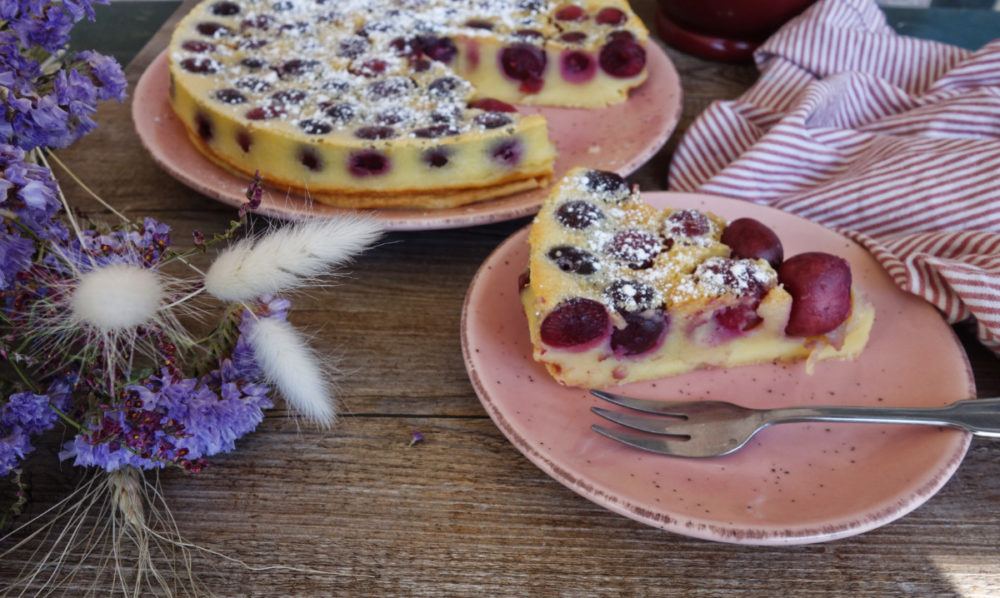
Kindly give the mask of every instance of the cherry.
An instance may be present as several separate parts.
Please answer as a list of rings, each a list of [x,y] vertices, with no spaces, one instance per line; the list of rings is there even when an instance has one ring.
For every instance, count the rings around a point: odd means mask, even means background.
[[[365,126],[354,131],[354,135],[360,139],[373,140],[388,139],[396,136],[395,130],[390,126]]]
[[[461,80],[452,76],[445,76],[436,79],[429,84],[428,91],[435,96],[442,97],[451,96],[461,85]]]
[[[272,87],[271,83],[262,79],[254,77],[247,77],[239,79],[235,83],[235,87],[255,93],[262,93],[270,90]]]
[[[492,30],[494,29],[494,25],[491,21],[479,19],[471,19],[465,22],[465,26],[473,29]]]
[[[238,45],[240,49],[249,50],[254,50],[259,49],[269,44],[269,41],[265,39],[253,38],[248,38],[240,41]]]
[[[729,223],[722,233],[721,242],[731,247],[731,257],[753,259],[764,259],[774,268],[778,269],[783,259],[783,247],[780,240],[773,230],[753,218],[740,218]]]
[[[372,150],[363,150],[351,154],[348,164],[348,169],[354,176],[363,177],[378,175],[383,174],[389,170],[390,166],[390,160],[385,154]]]
[[[580,51],[567,51],[562,53],[560,60],[560,70],[564,80],[573,83],[585,83],[593,78],[596,72],[596,63],[588,53]]]
[[[418,38],[419,43],[422,51],[426,56],[435,61],[446,63],[450,62],[458,52],[453,40],[447,37],[442,37],[426,36]]]
[[[581,21],[587,18],[582,7],[575,5],[564,5],[555,11],[554,15],[557,20],[564,21]]]
[[[300,104],[308,95],[306,91],[299,89],[283,89],[276,92],[271,96],[272,100],[278,103],[296,105]]]
[[[450,154],[449,150],[442,148],[434,148],[424,152],[422,155],[422,160],[432,168],[441,168],[445,166],[449,163]]]
[[[241,31],[244,31],[248,29],[254,29],[267,30],[275,21],[274,17],[267,14],[258,14],[241,22],[240,27]]]
[[[596,23],[600,25],[607,25],[618,26],[623,24],[626,20],[626,16],[624,12],[616,8],[611,7],[607,7],[599,10],[595,18]]]
[[[472,121],[486,129],[493,129],[505,126],[512,122],[511,118],[502,113],[496,112],[485,112],[474,117]]]
[[[450,136],[459,134],[459,130],[452,125],[444,124],[440,124],[438,125],[432,125],[416,129],[412,132],[416,137],[423,138],[437,138],[445,136]]]
[[[190,72],[198,74],[213,74],[219,71],[219,63],[209,58],[201,57],[190,57],[182,60],[180,64],[183,69]]]
[[[508,139],[497,144],[491,151],[491,156],[494,161],[502,165],[512,167],[517,165],[521,160],[523,149],[519,140],[515,139]]]
[[[354,75],[370,78],[374,77],[384,72],[388,66],[387,61],[377,58],[371,58],[358,65],[352,65],[348,67],[348,72]]]
[[[767,293],[771,286],[772,282],[769,272],[752,261],[716,257],[707,260],[698,266],[696,273],[697,277],[709,284],[726,288],[739,297],[748,297],[754,299],[760,299]]]
[[[340,103],[329,106],[323,111],[327,116],[336,121],[342,123],[346,123],[352,120],[356,114],[356,110],[352,104],[346,103]]]
[[[513,105],[491,98],[482,98],[469,104],[469,108],[483,109],[481,110],[496,112],[517,112],[517,109]]]
[[[582,200],[574,200],[562,204],[556,211],[555,216],[556,220],[566,227],[579,230],[587,228],[601,219],[605,216],[599,207],[589,202]]]
[[[639,281],[626,279],[618,279],[609,284],[603,291],[603,295],[617,312],[623,314],[633,312],[639,312],[653,308],[657,292],[649,285]]]
[[[283,35],[288,34],[294,37],[302,35],[309,29],[309,23],[298,21],[293,23],[288,23],[282,24],[279,28],[279,35]]]
[[[268,120],[274,118],[280,117],[286,114],[285,109],[279,106],[271,105],[265,105],[267,106],[257,107],[252,109],[245,114],[245,117],[250,120]]]
[[[652,267],[654,259],[662,250],[662,246],[657,236],[649,232],[636,229],[627,229],[616,233],[609,243],[606,250],[612,257],[627,263],[628,267],[636,270]]]
[[[607,43],[601,50],[599,60],[601,68],[612,77],[621,78],[630,78],[639,75],[645,67],[646,61],[646,54],[644,48],[633,40],[618,38]]]
[[[199,136],[206,142],[211,141],[214,136],[214,132],[212,122],[210,118],[200,113],[195,115],[194,119],[196,128]]]
[[[303,148],[299,154],[299,160],[305,167],[312,171],[319,171],[323,168],[322,160],[313,148]]]
[[[745,331],[754,327],[764,320],[756,313],[756,306],[759,305],[759,301],[755,301],[753,305],[745,304],[740,304],[727,307],[716,312],[713,317],[718,325],[730,331]]]
[[[699,211],[691,209],[673,211],[667,218],[664,224],[664,231],[668,236],[691,238],[704,235],[710,232],[711,228],[711,223],[707,216]]]
[[[585,184],[587,188],[595,193],[600,194],[605,201],[615,203],[627,198],[630,194],[631,188],[624,178],[614,172],[598,170],[589,170],[585,175]]]
[[[544,33],[535,29],[519,29],[514,32],[514,36],[515,36],[524,40],[527,40],[535,42],[541,41],[544,37]]]
[[[241,9],[239,5],[234,2],[225,1],[215,3],[211,7],[211,13],[218,16],[231,16],[239,13]]]
[[[284,78],[286,76],[298,76],[315,69],[320,64],[318,60],[304,59],[295,58],[286,61],[277,67],[278,74]]]
[[[202,22],[196,25],[196,30],[203,35],[210,37],[220,37],[227,36],[233,33],[232,29],[220,23],[214,22]]]
[[[793,298],[790,316],[785,331],[789,336],[816,336],[832,331],[846,320],[851,310],[851,273],[849,265],[843,258],[820,252],[811,252],[797,255],[785,260],[778,269],[778,279]]]
[[[561,34],[559,40],[569,43],[577,44],[587,39],[587,33],[580,31],[572,31]]]
[[[246,102],[247,100],[246,96],[242,93],[235,89],[228,88],[217,90],[214,95],[217,100],[227,104],[241,104]]]
[[[519,81],[524,81],[540,79],[544,73],[546,65],[546,54],[537,47],[527,44],[516,44],[505,48],[501,51],[500,58],[501,66],[505,74],[512,79]]]
[[[215,50],[215,45],[209,42],[198,40],[189,40],[182,43],[181,48],[190,52],[201,53],[211,52]]]
[[[650,314],[628,313],[623,315],[626,323],[625,327],[620,329],[613,329],[611,337],[611,347],[617,357],[639,355],[654,349],[660,345],[665,337],[669,322],[669,316],[661,310],[657,309]]]
[[[249,57],[242,60],[241,64],[251,70],[257,70],[263,67],[267,64],[264,60],[254,57]]]
[[[333,126],[327,122],[310,119],[300,121],[299,126],[306,134],[313,135],[323,135],[329,133],[333,130]]]
[[[565,348],[583,348],[594,343],[608,334],[610,326],[610,319],[606,309],[601,303],[585,298],[571,298],[560,303],[544,318],[540,326],[540,335],[542,342],[552,347]]]
[[[253,141],[250,133],[244,130],[239,130],[241,131],[237,132],[236,139],[237,143],[245,153],[249,152]]]
[[[336,53],[339,56],[353,59],[364,54],[368,51],[370,45],[367,39],[359,36],[353,36],[339,42]]]
[[[403,94],[407,92],[412,84],[410,78],[399,76],[394,76],[383,79],[376,80],[369,85],[367,91],[370,97],[376,99],[381,99],[395,97]]]
[[[547,257],[553,261],[564,272],[582,275],[589,275],[595,273],[599,267],[599,263],[597,258],[588,252],[576,247],[564,245],[560,245],[552,248],[547,252]]]
[[[288,0],[281,0],[272,4],[272,10],[279,12],[284,12],[292,9],[295,5],[294,1]]]
[[[341,95],[350,89],[350,83],[344,79],[334,78],[332,79],[325,79],[320,86],[321,89],[332,94]]]

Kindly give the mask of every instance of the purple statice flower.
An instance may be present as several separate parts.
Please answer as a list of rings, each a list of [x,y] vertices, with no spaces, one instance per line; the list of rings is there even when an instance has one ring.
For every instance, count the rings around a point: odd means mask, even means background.
[[[127,399],[120,404],[107,406],[97,420],[89,423],[90,433],[79,434],[65,445],[60,458],[72,459],[75,465],[100,467],[109,471],[128,465],[143,468],[163,468],[170,462],[195,471],[202,466],[206,457],[234,450],[236,440],[254,430],[263,419],[263,410],[272,407],[268,387],[260,382],[261,372],[243,335],[261,318],[286,319],[289,302],[283,299],[267,299],[252,313],[244,311],[239,328],[241,333],[229,357],[219,360],[218,368],[198,378],[185,378],[166,366],[140,383],[124,388]]]
[[[92,4],[108,4],[108,0],[63,0],[59,2],[52,2],[37,0],[4,0],[0,9],[0,18],[7,21],[9,29],[15,33],[23,47],[40,47],[51,55],[66,47],[69,41],[70,31],[75,23],[85,18],[93,20],[95,16]]]
[[[10,395],[0,409],[0,477],[6,476],[28,454],[33,450],[30,440],[31,436],[40,434],[54,427],[58,417],[52,406],[65,410],[70,400],[72,387],[72,378],[61,377],[51,384],[47,395],[40,395],[29,392],[21,392]]]
[[[90,73],[101,84],[97,88],[97,99],[102,100],[114,99],[120,102],[126,97],[127,81],[119,63],[115,59],[90,50],[78,53],[75,60],[84,61],[89,65]]]

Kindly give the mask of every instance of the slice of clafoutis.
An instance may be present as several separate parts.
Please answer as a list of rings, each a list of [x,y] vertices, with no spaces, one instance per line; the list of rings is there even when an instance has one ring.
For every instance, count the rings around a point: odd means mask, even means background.
[[[853,286],[849,264],[842,257],[812,251],[784,259],[780,238],[766,224],[745,217],[728,223],[715,215],[691,209],[657,209],[643,202],[638,190],[615,173],[578,168],[558,183],[534,220],[529,234],[530,260],[520,290],[535,356],[561,384],[596,388],[675,375],[701,368],[726,367],[777,361],[809,360],[810,369],[817,360],[856,357],[866,345],[874,318],[874,309]]]

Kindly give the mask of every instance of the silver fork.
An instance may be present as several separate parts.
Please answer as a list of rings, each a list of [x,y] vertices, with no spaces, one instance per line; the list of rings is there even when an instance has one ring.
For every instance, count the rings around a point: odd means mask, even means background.
[[[981,437],[1000,438],[1000,398],[967,399],[939,408],[909,408],[830,406],[753,409],[722,401],[671,402],[634,398],[592,389],[592,394],[611,403],[645,413],[672,418],[650,417],[592,407],[595,414],[626,427],[656,435],[650,436],[593,425],[593,430],[607,437],[644,450],[664,455],[683,457],[713,457],[731,453],[742,447],[759,431],[773,424],[810,421],[835,422],[910,424],[955,427]]]

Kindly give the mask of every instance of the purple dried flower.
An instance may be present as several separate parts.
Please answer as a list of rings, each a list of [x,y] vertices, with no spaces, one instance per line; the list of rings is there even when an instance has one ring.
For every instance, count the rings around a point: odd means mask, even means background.
[[[424,441],[424,436],[421,432],[414,430],[412,433],[411,439],[408,445],[410,447],[414,446]]]

